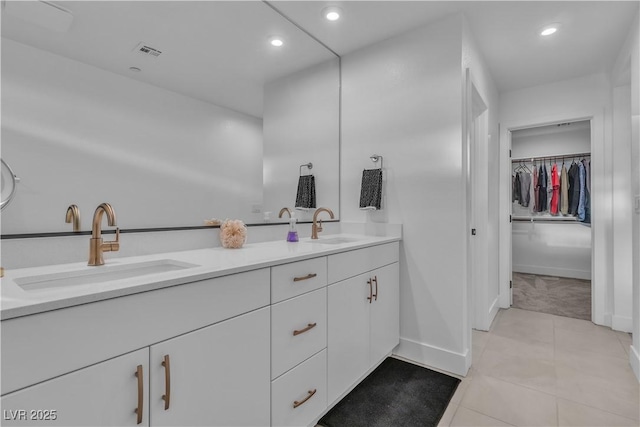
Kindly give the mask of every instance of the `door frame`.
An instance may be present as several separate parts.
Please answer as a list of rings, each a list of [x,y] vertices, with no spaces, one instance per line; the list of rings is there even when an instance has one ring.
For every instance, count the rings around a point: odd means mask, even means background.
[[[511,293],[510,284],[512,269],[511,261],[512,245],[511,239],[512,225],[510,221],[511,209],[511,161],[510,152],[512,131],[567,122],[590,120],[591,152],[592,160],[591,173],[592,203],[591,240],[592,244],[591,261],[592,322],[601,325],[611,326],[611,311],[607,309],[607,283],[612,283],[609,279],[612,275],[607,258],[610,245],[606,232],[606,224],[611,224],[612,214],[610,207],[604,202],[605,190],[607,186],[605,145],[604,112],[573,112],[520,120],[501,124],[500,134],[500,162],[501,166],[500,185],[500,235],[499,250],[500,308],[507,308],[511,307]]]

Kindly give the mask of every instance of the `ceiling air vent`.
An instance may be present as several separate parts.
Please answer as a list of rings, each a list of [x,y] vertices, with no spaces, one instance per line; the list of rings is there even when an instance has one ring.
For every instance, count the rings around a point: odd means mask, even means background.
[[[134,51],[138,52],[139,54],[147,56],[156,58],[161,55],[162,51],[150,46],[149,44],[142,42],[140,42],[134,49]]]

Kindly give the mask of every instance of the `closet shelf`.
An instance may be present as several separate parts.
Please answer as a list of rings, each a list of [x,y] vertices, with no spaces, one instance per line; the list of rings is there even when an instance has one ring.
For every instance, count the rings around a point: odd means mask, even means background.
[[[561,160],[583,158],[587,157],[590,158],[592,153],[574,153],[572,154],[567,154],[551,156],[526,157],[520,158],[515,158],[511,160],[512,163],[540,161],[551,160]]]

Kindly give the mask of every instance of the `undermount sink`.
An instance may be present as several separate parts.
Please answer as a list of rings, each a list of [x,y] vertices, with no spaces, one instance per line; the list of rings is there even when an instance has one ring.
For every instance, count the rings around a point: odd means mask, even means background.
[[[308,240],[309,243],[330,244],[330,245],[350,243],[358,242],[360,239],[351,237],[347,237],[341,236],[343,237],[324,238],[320,238],[316,239]]]
[[[90,269],[55,273],[33,276],[17,278],[13,281],[25,291],[30,291],[52,289],[71,286],[92,284],[124,279],[197,267],[197,265],[168,259],[136,263],[119,265],[92,267]]]

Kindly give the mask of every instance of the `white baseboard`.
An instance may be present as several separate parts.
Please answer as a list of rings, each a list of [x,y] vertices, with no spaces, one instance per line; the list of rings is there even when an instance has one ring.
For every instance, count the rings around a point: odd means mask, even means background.
[[[401,337],[399,345],[394,352],[394,354],[409,360],[447,372],[465,377],[471,365],[471,354],[468,350],[465,354],[455,352],[405,338]]]
[[[626,317],[613,315],[611,318],[611,327],[613,330],[631,333],[633,330],[633,319],[630,317]]]
[[[640,355],[637,349],[633,346],[631,346],[629,355],[630,361],[631,366],[639,382],[640,382]]]
[[[521,273],[543,275],[556,277],[577,278],[575,279],[591,280],[591,271],[561,268],[549,267],[545,266],[527,265],[513,264],[513,271]]]

